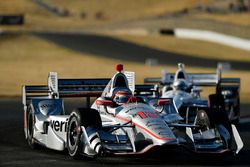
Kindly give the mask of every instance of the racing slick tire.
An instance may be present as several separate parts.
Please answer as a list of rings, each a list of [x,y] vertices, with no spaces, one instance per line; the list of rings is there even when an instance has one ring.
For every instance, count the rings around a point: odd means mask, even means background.
[[[230,121],[227,114],[225,110],[224,99],[222,95],[218,94],[211,94],[210,96],[209,94],[209,99],[210,107],[209,114],[208,114],[213,124],[222,124],[229,132],[230,133],[232,132],[231,125]]]
[[[233,132],[232,131],[231,123],[225,110],[224,103],[224,99],[222,95],[220,94],[211,94],[210,96],[209,94],[210,109],[208,114],[209,116],[210,122],[212,122],[213,126],[222,125],[226,128],[231,137],[231,138],[228,143],[229,148],[231,147],[232,141]]]
[[[98,128],[96,129],[101,128],[102,124],[100,116],[97,110],[83,108],[79,108],[74,110],[73,110],[69,117],[67,133],[67,147],[69,155],[75,159],[76,159],[80,158],[82,154],[81,149],[82,148],[81,143],[81,137],[82,133],[81,126],[84,126],[86,130],[87,127]],[[93,157],[91,158],[96,158],[94,157]]]
[[[240,120],[240,99],[238,94],[237,96],[237,102],[235,106],[233,106],[233,108],[235,116],[237,116],[237,118],[236,119],[231,121],[232,123],[233,124],[238,125]]]
[[[27,120],[26,124],[27,130],[27,140],[28,144],[32,149],[36,149],[38,146],[38,145],[35,141],[33,136],[34,128],[35,121],[34,112],[30,106],[29,105],[27,112],[27,116],[26,120]]]

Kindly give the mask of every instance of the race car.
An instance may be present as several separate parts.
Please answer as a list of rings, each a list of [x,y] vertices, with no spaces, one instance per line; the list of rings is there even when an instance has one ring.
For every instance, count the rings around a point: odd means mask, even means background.
[[[52,72],[49,74],[47,86],[23,86],[24,124],[24,130],[26,139],[31,148],[35,148],[38,144],[55,150],[63,150],[67,149],[70,156],[77,158],[84,156],[92,158],[108,154],[117,154],[121,155],[134,154],[142,154],[152,149],[157,148],[163,149],[184,147],[193,152],[198,153],[212,153],[219,154],[231,152],[237,153],[243,148],[243,143],[235,126],[230,124],[229,126],[223,122],[210,122],[207,111],[201,110],[197,113],[195,123],[185,123],[179,114],[175,104],[171,98],[159,98],[157,95],[157,89],[149,85],[135,85],[135,72],[123,72],[123,65],[119,64],[115,66],[117,71],[111,79],[58,79],[57,73]],[[98,97],[89,108],[76,108],[69,115],[65,115],[63,99],[67,97],[87,97],[90,103],[89,97]],[[149,102],[156,99],[158,108],[157,110],[151,106]]]
[[[180,63],[178,65],[178,69],[175,73],[171,73],[163,72],[162,78],[145,78],[145,83],[159,83],[163,85],[161,93],[161,98],[173,98],[178,110],[182,116],[186,115],[191,110],[196,110],[198,106],[203,107],[201,106],[207,107],[211,105],[225,111],[231,123],[238,124],[240,117],[240,78],[222,78],[223,64],[219,64],[216,73],[209,73],[205,74],[197,73],[186,73],[184,64]],[[215,87],[215,92],[210,95],[208,100],[202,98],[200,93],[204,87]]]

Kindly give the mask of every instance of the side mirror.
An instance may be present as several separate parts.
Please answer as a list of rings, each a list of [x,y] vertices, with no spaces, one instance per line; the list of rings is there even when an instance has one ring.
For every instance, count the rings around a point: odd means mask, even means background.
[[[167,105],[172,103],[172,99],[166,98],[160,98],[162,99],[158,99],[157,104],[158,106],[162,106]]]
[[[110,107],[114,105],[112,104],[114,104],[112,100],[106,100],[102,99],[104,100],[96,100],[96,104],[98,105],[109,106]]]

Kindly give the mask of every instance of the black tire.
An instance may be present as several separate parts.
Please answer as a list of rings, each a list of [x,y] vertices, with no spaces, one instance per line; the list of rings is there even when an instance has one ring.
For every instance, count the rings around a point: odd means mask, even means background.
[[[224,99],[222,95],[218,94],[214,94],[209,96],[210,104],[210,109],[208,111],[209,118],[213,125],[211,126],[215,127],[219,125],[223,125],[227,130],[229,133],[231,137],[231,138],[228,144],[229,148],[231,147],[232,142],[232,138],[233,134],[230,119],[229,121],[228,115],[225,110],[224,103]]]
[[[69,155],[75,159],[77,159],[81,157],[81,147],[82,149],[81,142],[81,138],[82,132],[80,127],[83,126],[86,128],[89,127],[98,128],[96,129],[101,128],[102,125],[100,116],[98,112],[96,110],[90,109],[79,108],[72,111],[72,112],[70,115],[68,123],[67,136],[67,147]]]
[[[79,158],[80,154],[80,142],[81,132],[80,128],[81,124],[81,117],[79,112],[77,111],[73,111],[70,116],[68,124],[67,137],[67,147],[69,155],[74,158]]]
[[[237,118],[236,119],[231,121],[232,123],[233,124],[238,125],[240,120],[240,103],[239,94],[237,97],[237,103],[234,107],[234,113],[236,117],[237,115]]]
[[[227,114],[225,110],[224,97],[220,94],[211,94],[213,95],[209,95],[210,106],[209,113],[210,114],[208,114],[210,118],[212,123],[217,125],[220,124],[224,126],[229,132],[231,135],[232,130],[230,121]]]
[[[209,97],[210,107],[218,110],[225,110],[225,106],[224,99],[223,95],[219,94],[213,94],[209,95]]]
[[[38,145],[35,141],[33,137],[34,126],[35,122],[35,118],[34,113],[31,107],[29,106],[27,110],[27,116],[26,120],[27,120],[26,124],[27,130],[27,140],[28,144],[32,149],[36,149],[38,146]]]

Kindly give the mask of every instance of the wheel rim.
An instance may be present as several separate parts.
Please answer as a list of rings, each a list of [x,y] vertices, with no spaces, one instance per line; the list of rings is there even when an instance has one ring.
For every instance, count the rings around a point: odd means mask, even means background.
[[[76,134],[77,136],[76,128],[76,124],[74,121],[71,125],[70,130],[70,141],[71,145],[75,145],[76,141]]]

